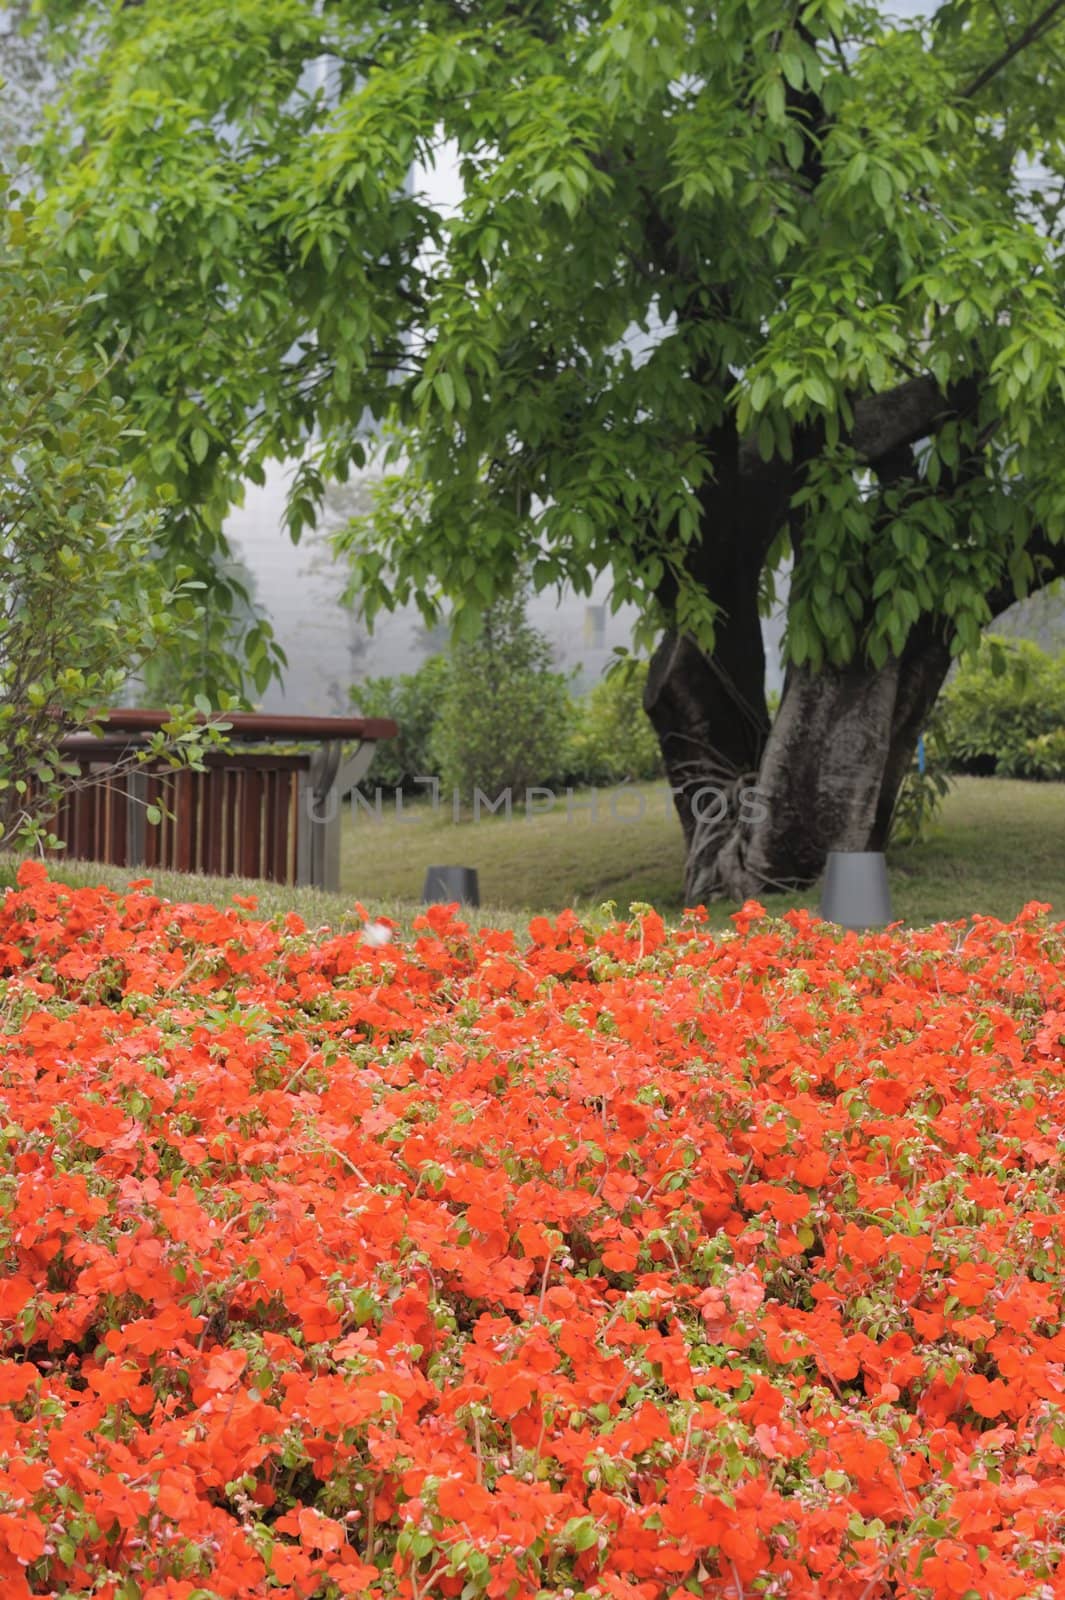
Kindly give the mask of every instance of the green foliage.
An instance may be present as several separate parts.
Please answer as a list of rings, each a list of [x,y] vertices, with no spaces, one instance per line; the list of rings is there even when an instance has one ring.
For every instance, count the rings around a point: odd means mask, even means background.
[[[282,679],[288,657],[274,639],[270,624],[252,610],[247,587],[237,575],[227,571],[228,561],[199,568],[196,583],[201,595],[200,620],[195,634],[180,643],[163,644],[146,659],[140,671],[137,704],[150,707],[190,701],[200,696],[212,699],[216,704],[229,703],[232,708],[254,709],[248,691],[262,694],[274,678]],[[157,542],[152,557],[165,568],[171,551]]]
[[[200,610],[186,571],[168,575],[153,558],[157,512],[129,476],[126,464],[130,425],[128,410],[106,391],[107,364],[80,349],[71,331],[83,310],[87,287],[67,285],[33,245],[26,203],[7,203],[0,221],[0,370],[4,381],[0,420],[0,834],[6,848],[58,843],[46,828],[61,793],[78,770],[62,760],[59,745],[63,732],[93,725],[94,713],[114,703],[128,677],[156,651],[186,646],[199,628]],[[219,737],[193,729],[193,713],[175,707],[173,724],[151,744],[152,753],[195,762],[203,745]]]
[[[916,753],[900,787],[891,821],[890,842],[897,845],[914,845],[926,838],[933,822],[939,816],[943,802],[952,788],[952,778],[939,752],[926,739],[926,761],[922,772]]]
[[[643,707],[642,697],[647,675],[647,663],[632,661],[610,671],[575,705],[573,729],[565,756],[566,774],[570,782],[599,787],[628,780],[639,781],[662,777],[663,769],[659,744]]]
[[[476,6],[425,0],[323,6],[312,0],[185,0],[179,5],[114,5],[111,0],[40,0],[39,9],[85,53],[67,101],[36,153],[54,247],[71,263],[100,273],[101,297],[85,309],[84,333],[126,353],[112,375],[146,433],[145,473],[177,489],[166,540],[201,575],[219,559],[221,519],[243,480],[275,457],[297,462],[288,509],[293,537],[312,522],[326,485],[365,461],[367,420],[384,425],[386,473],[372,510],[337,535],[366,615],[414,599],[431,623],[450,600],[461,639],[530,555],[537,588],[611,575],[614,600],[639,606],[643,641],[665,620],[710,642],[719,601],[692,547],[728,535],[704,510],[720,469],[769,478],[783,528],[790,502],[795,572],[787,641],[793,662],[817,667],[865,652],[875,665],[901,649],[922,613],[945,619],[956,651],[976,648],[993,593],[1022,593],[1036,578],[1032,541],[1060,557],[1065,525],[1065,213],[1059,202],[1065,115],[1053,28],[1026,32],[1028,9],[996,0],[944,0],[931,20],[860,0],[811,0],[786,15],[775,0],[481,0]],[[448,140],[458,149],[464,195],[453,213],[407,182]],[[902,447],[924,441],[900,474],[898,448],[881,449],[858,409],[883,397],[877,416],[908,414],[922,395]],[[768,527],[766,562],[781,562],[789,541]],[[1042,177],[1017,181],[1022,160]]]
[[[449,662],[445,656],[429,657],[413,674],[369,678],[351,688],[350,693],[356,715],[392,718],[398,725],[397,738],[379,743],[370,774],[362,786],[371,791],[376,787],[426,793],[426,789],[413,783],[414,778],[436,776],[432,743],[434,730],[449,686]]]
[[[1062,777],[1062,752],[1065,745],[1065,654],[1051,656],[1030,641],[991,637],[984,640],[976,659],[962,663],[941,694],[935,715],[934,742],[942,760],[957,771],[1035,778]]]
[[[472,802],[474,789],[480,789],[491,801],[506,788],[523,804],[525,789],[545,784],[562,769],[572,718],[566,677],[552,670],[549,642],[526,621],[522,595],[497,600],[485,613],[478,635],[472,641],[457,641],[452,648],[447,681],[431,743],[431,751],[445,795],[457,790],[465,802]]]
[[[536,771],[535,783],[557,789],[567,785],[606,786],[627,780],[648,781],[663,775],[659,745],[641,703],[647,663],[630,662],[631,670],[613,670],[582,697],[574,700],[563,677],[547,670],[550,650],[542,641],[526,636],[524,643],[494,649],[504,677],[521,678],[528,660],[529,683],[514,686],[514,701],[540,708],[544,717],[560,720],[568,732],[567,738],[544,750],[544,758],[555,762]],[[476,676],[482,669],[481,647],[459,646],[453,662],[444,655],[428,658],[414,674],[366,679],[349,691],[358,715],[392,717],[399,727],[398,737],[380,746],[365,788],[402,789],[409,793],[428,793],[427,786],[413,783],[415,778],[437,776],[436,762],[449,733],[435,733],[441,719],[445,729],[463,717],[469,698],[477,699]],[[474,687],[455,686],[455,676],[470,672]],[[511,735],[505,721],[498,738],[505,747]],[[458,787],[469,797],[473,784],[468,781]],[[533,758],[520,755],[523,771]]]
[[[1052,780],[1065,780],[1065,723],[1044,734],[1033,736],[1026,741],[1024,755],[1020,764],[1022,775]]]

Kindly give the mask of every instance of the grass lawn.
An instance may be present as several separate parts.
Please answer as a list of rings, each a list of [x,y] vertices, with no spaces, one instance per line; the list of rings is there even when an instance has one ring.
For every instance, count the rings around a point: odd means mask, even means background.
[[[452,863],[477,868],[483,903],[513,911],[593,909],[612,899],[625,912],[632,901],[649,902],[664,912],[680,912],[683,857],[680,832],[664,782],[597,793],[595,814],[583,806],[592,796],[575,796],[569,814],[562,798],[553,812],[532,818],[488,816],[455,824],[445,806],[434,815],[428,804],[408,807],[402,821],[383,807],[381,821],[362,808],[344,816],[342,884],[366,903],[419,897],[427,865]],[[939,820],[925,842],[890,853],[894,914],[909,925],[959,918],[977,911],[1007,919],[1032,898],[1047,901],[1065,918],[1065,784],[1040,784],[998,779],[962,779],[946,800]],[[800,896],[770,898],[770,908],[817,907],[820,890],[816,888]],[[711,906],[712,920],[726,926],[734,905]]]
[[[356,900],[407,929],[416,912],[427,865],[458,863],[478,868],[483,905],[476,921],[523,931],[529,915],[570,906],[589,912],[612,900],[623,913],[633,901],[650,902],[667,915],[681,911],[682,854],[679,827],[668,807],[664,783],[617,791],[592,794],[575,796],[568,816],[564,799],[553,812],[532,818],[489,816],[455,825],[444,808],[435,817],[428,805],[408,807],[403,821],[382,807],[382,818],[345,810],[342,843],[342,892],[338,896],[238,879],[193,878],[163,871],[153,874],[157,891],[171,899],[226,902],[233,892],[258,894],[260,911],[270,916],[295,908],[312,927],[343,927]],[[891,852],[890,873],[895,917],[910,925],[962,918],[976,911],[1009,920],[1027,900],[1049,901],[1058,917],[1065,918],[1065,785],[990,779],[962,779],[947,799],[939,820],[926,842]],[[74,862],[61,873],[70,883],[121,886],[143,873]],[[801,896],[768,898],[773,912],[795,905],[817,909],[818,887]],[[732,904],[711,906],[712,924],[727,927]],[[15,860],[0,856],[0,886],[14,879]]]

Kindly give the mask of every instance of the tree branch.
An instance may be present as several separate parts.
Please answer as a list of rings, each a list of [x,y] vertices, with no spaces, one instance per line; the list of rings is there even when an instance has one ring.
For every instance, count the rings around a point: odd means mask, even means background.
[[[959,98],[968,99],[975,95],[1018,54],[1052,26],[1059,12],[1065,9],[1065,0],[1052,0],[1051,4],[993,61],[986,67],[962,90]]]
[[[848,440],[863,462],[871,464],[902,446],[912,444],[934,431],[946,421],[972,409],[978,397],[980,384],[976,378],[963,379],[951,386],[944,397],[935,380],[927,376],[908,380],[891,390],[857,400],[854,405],[854,423]]]
[[[871,465],[933,432],[946,421],[972,409],[979,395],[979,380],[975,378],[962,379],[950,388],[945,397],[932,377],[916,377],[878,394],[863,397],[854,402],[854,423],[849,435],[849,442],[863,463]],[[753,434],[743,441],[740,453],[743,476],[756,475],[766,469]]]

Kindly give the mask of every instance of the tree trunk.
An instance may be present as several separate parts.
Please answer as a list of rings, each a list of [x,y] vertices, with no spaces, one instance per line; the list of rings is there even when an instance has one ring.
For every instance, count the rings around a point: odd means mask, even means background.
[[[808,885],[818,877],[829,849],[867,850],[876,818],[890,743],[899,664],[890,663],[877,673],[857,667],[815,673],[805,669],[791,669],[757,779],[757,814],[750,822],[737,821],[713,866],[714,882],[730,897],[742,899],[772,890],[784,891]],[[703,889],[705,879],[692,875],[692,889]]]
[[[704,494],[704,538],[691,562],[718,610],[713,657],[706,655],[691,638],[668,631],[652,657],[643,703],[657,734],[683,832],[689,862],[713,862],[740,815],[744,788],[754,784],[771,726],[765,695],[765,659],[758,603],[762,564],[790,492],[791,468],[763,473],[745,482],[740,472],[738,442],[734,436],[719,441],[717,475]]]
[[[711,661],[691,641],[667,634],[652,661],[645,704],[657,730],[685,836],[686,858],[685,903],[696,904],[725,896],[736,900],[809,886],[821,875],[829,849],[883,850],[898,794],[922,728],[950,666],[949,651],[931,620],[916,627],[902,654],[878,670],[859,662],[841,670],[789,669],[779,711],[770,730],[762,686],[761,635],[756,613],[746,624],[759,643],[739,660],[731,651],[727,669],[719,660],[723,633]]]
[[[829,850],[882,850],[886,845],[892,814],[919,735],[949,668],[950,653],[930,625],[914,632],[901,657],[891,659],[879,670],[859,661],[842,670],[791,669],[756,782],[756,816],[738,819],[709,870],[687,863],[691,890],[714,889],[738,900],[777,890],[784,891],[808,886],[820,876]]]
[[[892,731],[869,848],[875,850],[885,850],[899,792],[914,755],[918,738],[930,714],[948,673],[952,659],[944,631],[929,618],[922,618],[915,627],[903,650],[897,680],[896,695],[892,718]]]
[[[686,842],[685,898],[689,906],[725,896],[739,900],[816,882],[830,849],[880,850],[886,842],[896,801],[920,733],[951,663],[941,627],[932,617],[914,627],[901,655],[878,670],[859,660],[844,669],[789,669],[779,712],[770,727],[764,692],[764,660],[758,602],[760,572],[776,533],[788,523],[797,565],[802,548],[802,517],[789,510],[792,495],[824,443],[816,424],[794,432],[790,461],[763,461],[753,439],[739,440],[725,422],[708,440],[716,470],[702,495],[703,537],[688,559],[691,574],[720,609],[712,658],[690,639],[667,632],[651,661],[644,703],[659,740]],[[913,473],[912,445],[946,420],[973,409],[980,390],[975,380],[965,380],[943,395],[931,380],[920,378],[856,402],[849,444],[885,485]]]
[[[723,843],[738,807],[740,788],[754,784],[770,726],[764,691],[764,652],[756,616],[742,658],[730,661],[720,649],[709,659],[691,639],[667,633],[652,659],[645,694],[645,706],[658,735],[688,853],[713,854],[715,841]]]

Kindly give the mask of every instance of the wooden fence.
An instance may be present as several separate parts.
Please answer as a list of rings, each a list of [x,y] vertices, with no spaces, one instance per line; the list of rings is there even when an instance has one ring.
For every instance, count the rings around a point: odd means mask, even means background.
[[[168,720],[166,712],[118,709],[107,714],[103,735],[70,734],[60,745],[64,756],[77,762],[84,784],[70,790],[51,826],[66,846],[63,857],[215,875],[249,877],[339,889],[341,800],[368,772],[377,741],[396,736],[396,724],[386,719],[295,717],[247,713],[227,713],[229,751],[210,750],[203,757],[205,771],[174,770],[161,763],[147,763],[116,773],[108,773]],[[278,753],[247,748],[263,742],[311,745],[311,749]],[[154,804],[168,813],[159,824],[148,823],[146,812]]]

